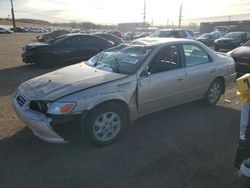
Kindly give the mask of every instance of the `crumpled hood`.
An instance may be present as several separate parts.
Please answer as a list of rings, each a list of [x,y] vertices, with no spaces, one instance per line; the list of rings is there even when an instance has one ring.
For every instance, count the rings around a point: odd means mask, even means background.
[[[126,77],[127,75],[110,72],[97,69],[89,66],[84,63],[77,64],[60,69],[29,80],[21,84],[18,88],[24,96],[30,100],[36,100],[53,101],[59,98],[64,96],[84,89],[111,81],[121,78]]]

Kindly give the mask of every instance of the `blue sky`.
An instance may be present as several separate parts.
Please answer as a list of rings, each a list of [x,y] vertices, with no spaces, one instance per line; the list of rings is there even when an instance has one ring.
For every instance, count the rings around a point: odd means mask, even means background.
[[[41,19],[53,22],[89,21],[104,24],[114,24],[124,22],[141,22],[143,19],[143,8],[144,0],[68,0],[13,0],[16,18],[28,18]],[[156,24],[177,23],[179,14],[179,8],[182,2],[183,4],[183,20],[187,20],[195,18],[219,16],[230,16],[236,14],[240,14],[249,13],[250,7],[250,0],[171,0],[146,0],[146,20],[147,22]],[[11,17],[10,0],[0,0],[0,18],[6,18],[10,15]]]

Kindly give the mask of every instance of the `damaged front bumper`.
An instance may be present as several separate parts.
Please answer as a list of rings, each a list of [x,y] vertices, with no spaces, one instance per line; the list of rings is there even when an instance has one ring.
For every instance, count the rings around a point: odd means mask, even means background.
[[[12,100],[13,106],[16,113],[21,120],[33,131],[34,135],[38,136],[41,139],[49,142],[56,143],[65,143],[66,141],[60,136],[55,132],[50,124],[52,121],[52,119],[48,117],[43,114],[30,109],[29,108],[29,101],[25,99],[25,101],[23,96],[19,97],[20,93],[17,92],[13,97]]]

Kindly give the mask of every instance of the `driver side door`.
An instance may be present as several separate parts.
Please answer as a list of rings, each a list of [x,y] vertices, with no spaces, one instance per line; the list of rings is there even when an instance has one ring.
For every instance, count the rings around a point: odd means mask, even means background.
[[[185,78],[186,77],[185,70],[182,66],[180,51],[179,47],[175,45],[168,45],[170,46],[165,46],[160,49],[153,59],[151,63],[147,66],[146,74],[142,74],[139,78],[138,83],[138,106],[139,116],[140,116],[156,111],[181,103],[183,96],[185,92],[183,89]]]

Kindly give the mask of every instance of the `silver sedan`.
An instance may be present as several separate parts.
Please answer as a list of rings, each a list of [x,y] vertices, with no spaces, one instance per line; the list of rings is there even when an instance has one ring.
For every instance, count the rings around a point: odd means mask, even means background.
[[[69,122],[75,117],[81,117],[79,124],[85,138],[95,145],[106,145],[115,142],[124,132],[128,124],[140,117],[153,112],[195,100],[202,99],[209,105],[215,105],[221,96],[225,91],[227,84],[234,81],[236,76],[235,69],[235,65],[233,59],[221,53],[216,53],[197,41],[185,39],[157,38],[144,38],[133,41],[129,44],[123,44],[100,53],[87,61],[60,69],[50,73],[29,80],[21,84],[13,96],[13,106],[20,119],[30,127],[35,135],[44,140],[58,143],[65,142],[65,139],[57,132],[62,122]]]

